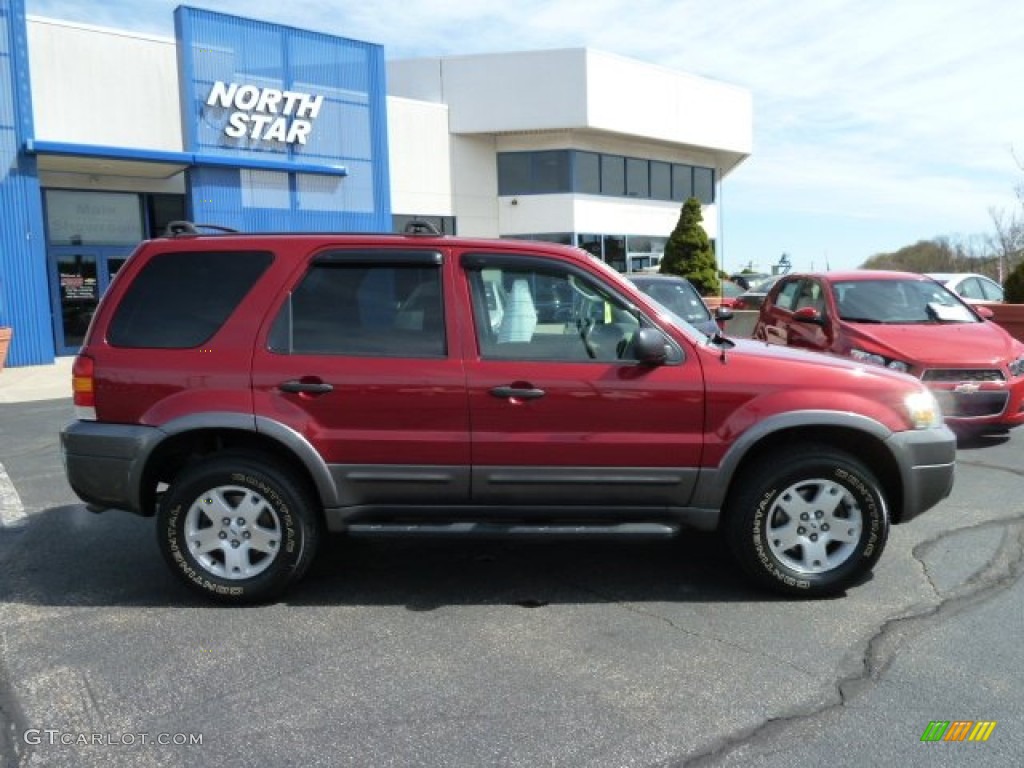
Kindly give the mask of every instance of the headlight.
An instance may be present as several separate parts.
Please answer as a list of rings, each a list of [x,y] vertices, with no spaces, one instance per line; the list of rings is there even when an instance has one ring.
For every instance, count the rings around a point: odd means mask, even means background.
[[[909,373],[910,369],[910,365],[903,361],[895,359],[889,359],[877,354],[868,352],[857,348],[851,348],[849,355],[856,360],[902,372]]]
[[[1009,363],[1008,368],[1012,377],[1017,377],[1024,374],[1024,355]]]
[[[926,429],[941,426],[943,419],[940,406],[932,393],[927,391],[920,391],[906,395],[904,401],[910,420],[916,429]]]

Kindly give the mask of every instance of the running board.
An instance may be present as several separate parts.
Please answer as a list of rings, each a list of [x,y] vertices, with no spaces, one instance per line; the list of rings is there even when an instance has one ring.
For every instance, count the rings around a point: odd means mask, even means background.
[[[447,524],[352,524],[345,528],[350,535],[358,537],[469,537],[492,538],[569,538],[662,539],[674,537],[679,531],[679,525],[658,523],[628,523],[608,525],[568,524],[547,524],[458,522]]]

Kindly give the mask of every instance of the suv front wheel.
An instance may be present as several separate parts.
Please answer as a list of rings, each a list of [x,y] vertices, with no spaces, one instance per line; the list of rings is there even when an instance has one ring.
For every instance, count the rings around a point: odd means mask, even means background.
[[[890,522],[882,488],[872,473],[861,462],[844,452],[821,445],[801,447],[782,460],[772,457],[757,462],[747,476],[738,480],[742,485],[730,499],[726,511],[726,537],[741,567],[758,582],[781,593],[817,597],[841,592],[864,576],[876,563],[886,543]]]
[[[203,460],[183,470],[166,491],[159,505],[157,528],[159,547],[172,568],[192,589],[226,602],[249,603],[270,600],[305,573],[316,553],[320,530],[315,504],[301,483],[268,460],[246,455],[228,455]]]

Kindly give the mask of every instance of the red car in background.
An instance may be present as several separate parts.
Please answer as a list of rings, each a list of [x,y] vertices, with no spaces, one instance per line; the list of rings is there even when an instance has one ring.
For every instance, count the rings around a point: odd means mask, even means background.
[[[937,396],[949,425],[959,427],[1009,428],[1024,423],[1024,345],[987,318],[986,310],[969,306],[949,290],[929,277],[906,272],[854,271],[786,275],[775,284],[762,305],[753,337],[774,344],[832,353],[910,374],[921,379]]]
[[[720,289],[717,296],[707,296],[703,297],[705,304],[712,310],[722,307],[730,309],[736,308],[737,299],[745,290],[742,286],[735,282],[723,279],[720,283]]]

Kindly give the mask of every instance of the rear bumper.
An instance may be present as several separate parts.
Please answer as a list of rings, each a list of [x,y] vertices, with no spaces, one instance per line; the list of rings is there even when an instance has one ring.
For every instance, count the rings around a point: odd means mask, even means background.
[[[87,421],[74,421],[61,430],[61,446],[66,476],[74,492],[90,506],[98,509],[115,508],[149,516],[153,511],[143,509],[141,495],[143,462],[154,444],[164,436],[160,430],[152,427],[95,423]]]
[[[901,510],[893,518],[894,523],[907,522],[936,505],[948,496],[952,489],[955,471],[956,437],[948,427],[895,433],[888,440],[890,447],[899,464],[903,490],[903,502]]]

